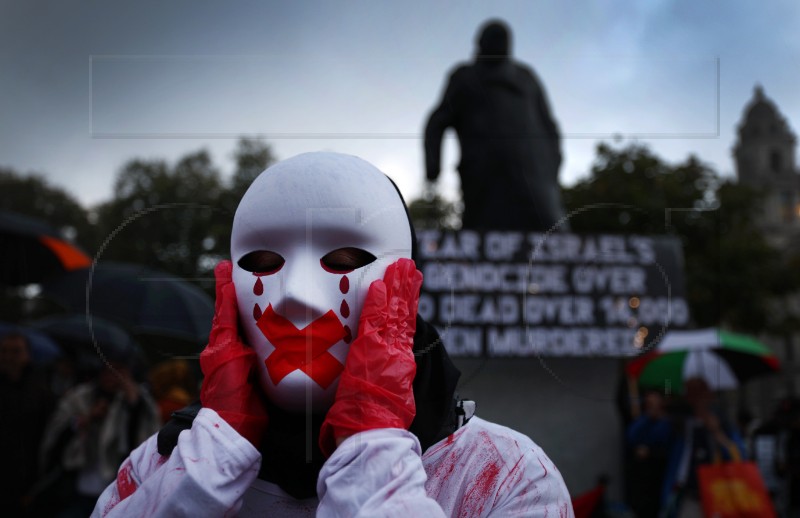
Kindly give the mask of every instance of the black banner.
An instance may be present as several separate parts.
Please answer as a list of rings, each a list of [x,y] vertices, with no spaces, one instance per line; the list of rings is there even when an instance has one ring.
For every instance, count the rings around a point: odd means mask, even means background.
[[[595,356],[618,357],[635,355],[652,345],[666,330],[684,327],[690,322],[685,292],[681,246],[677,238],[667,236],[551,234],[489,231],[483,233],[471,231],[447,232],[431,230],[419,232],[420,264],[424,280],[419,310],[421,315],[437,327],[450,353],[455,356]]]

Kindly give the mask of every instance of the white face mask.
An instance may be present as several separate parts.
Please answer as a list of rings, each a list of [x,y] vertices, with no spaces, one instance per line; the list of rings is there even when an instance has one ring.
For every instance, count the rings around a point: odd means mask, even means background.
[[[281,162],[269,168],[256,179],[242,198],[234,218],[231,241],[231,253],[240,319],[246,342],[254,348],[258,358],[261,384],[271,402],[286,410],[297,412],[325,412],[332,404],[350,344],[356,333],[364,299],[371,281],[382,279],[387,267],[398,259],[411,257],[411,234],[408,220],[401,198],[387,177],[372,165],[356,157],[331,153],[307,153]]]

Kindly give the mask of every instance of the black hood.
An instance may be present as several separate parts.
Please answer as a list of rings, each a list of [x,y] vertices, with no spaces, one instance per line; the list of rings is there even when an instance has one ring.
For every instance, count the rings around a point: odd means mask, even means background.
[[[410,428],[420,441],[423,452],[437,442],[453,433],[457,427],[455,390],[461,373],[452,362],[436,329],[418,315],[416,332],[414,342],[414,352],[417,369],[413,384],[416,408],[416,416]]]

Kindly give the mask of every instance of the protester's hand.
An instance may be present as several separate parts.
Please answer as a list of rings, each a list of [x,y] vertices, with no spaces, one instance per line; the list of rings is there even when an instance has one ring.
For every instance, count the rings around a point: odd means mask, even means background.
[[[232,266],[230,261],[221,261],[215,269],[216,290],[215,315],[213,321],[208,344],[200,356],[200,364],[204,377],[200,395],[203,406],[214,410],[241,435],[258,448],[268,422],[267,415],[256,376],[256,353],[240,340],[238,329],[238,315],[235,291],[231,276]]]
[[[408,429],[416,413],[413,391],[413,382],[416,366],[412,350],[420,288],[422,283],[422,276],[411,259],[401,259],[388,267],[383,280],[376,280],[370,285],[361,314],[358,333],[349,350],[334,402],[321,429],[320,448],[328,456],[342,440],[360,431],[383,428],[397,428]]]

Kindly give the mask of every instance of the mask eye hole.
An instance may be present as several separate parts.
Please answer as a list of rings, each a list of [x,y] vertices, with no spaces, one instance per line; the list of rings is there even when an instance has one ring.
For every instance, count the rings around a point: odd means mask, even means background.
[[[281,269],[285,262],[284,258],[281,255],[271,251],[262,251],[249,252],[239,260],[237,264],[243,269],[252,273],[262,275],[268,275],[276,273]]]
[[[344,274],[367,265],[376,260],[374,255],[362,249],[351,247],[347,247],[334,250],[322,257],[320,261],[322,268],[330,273],[340,274]]]

